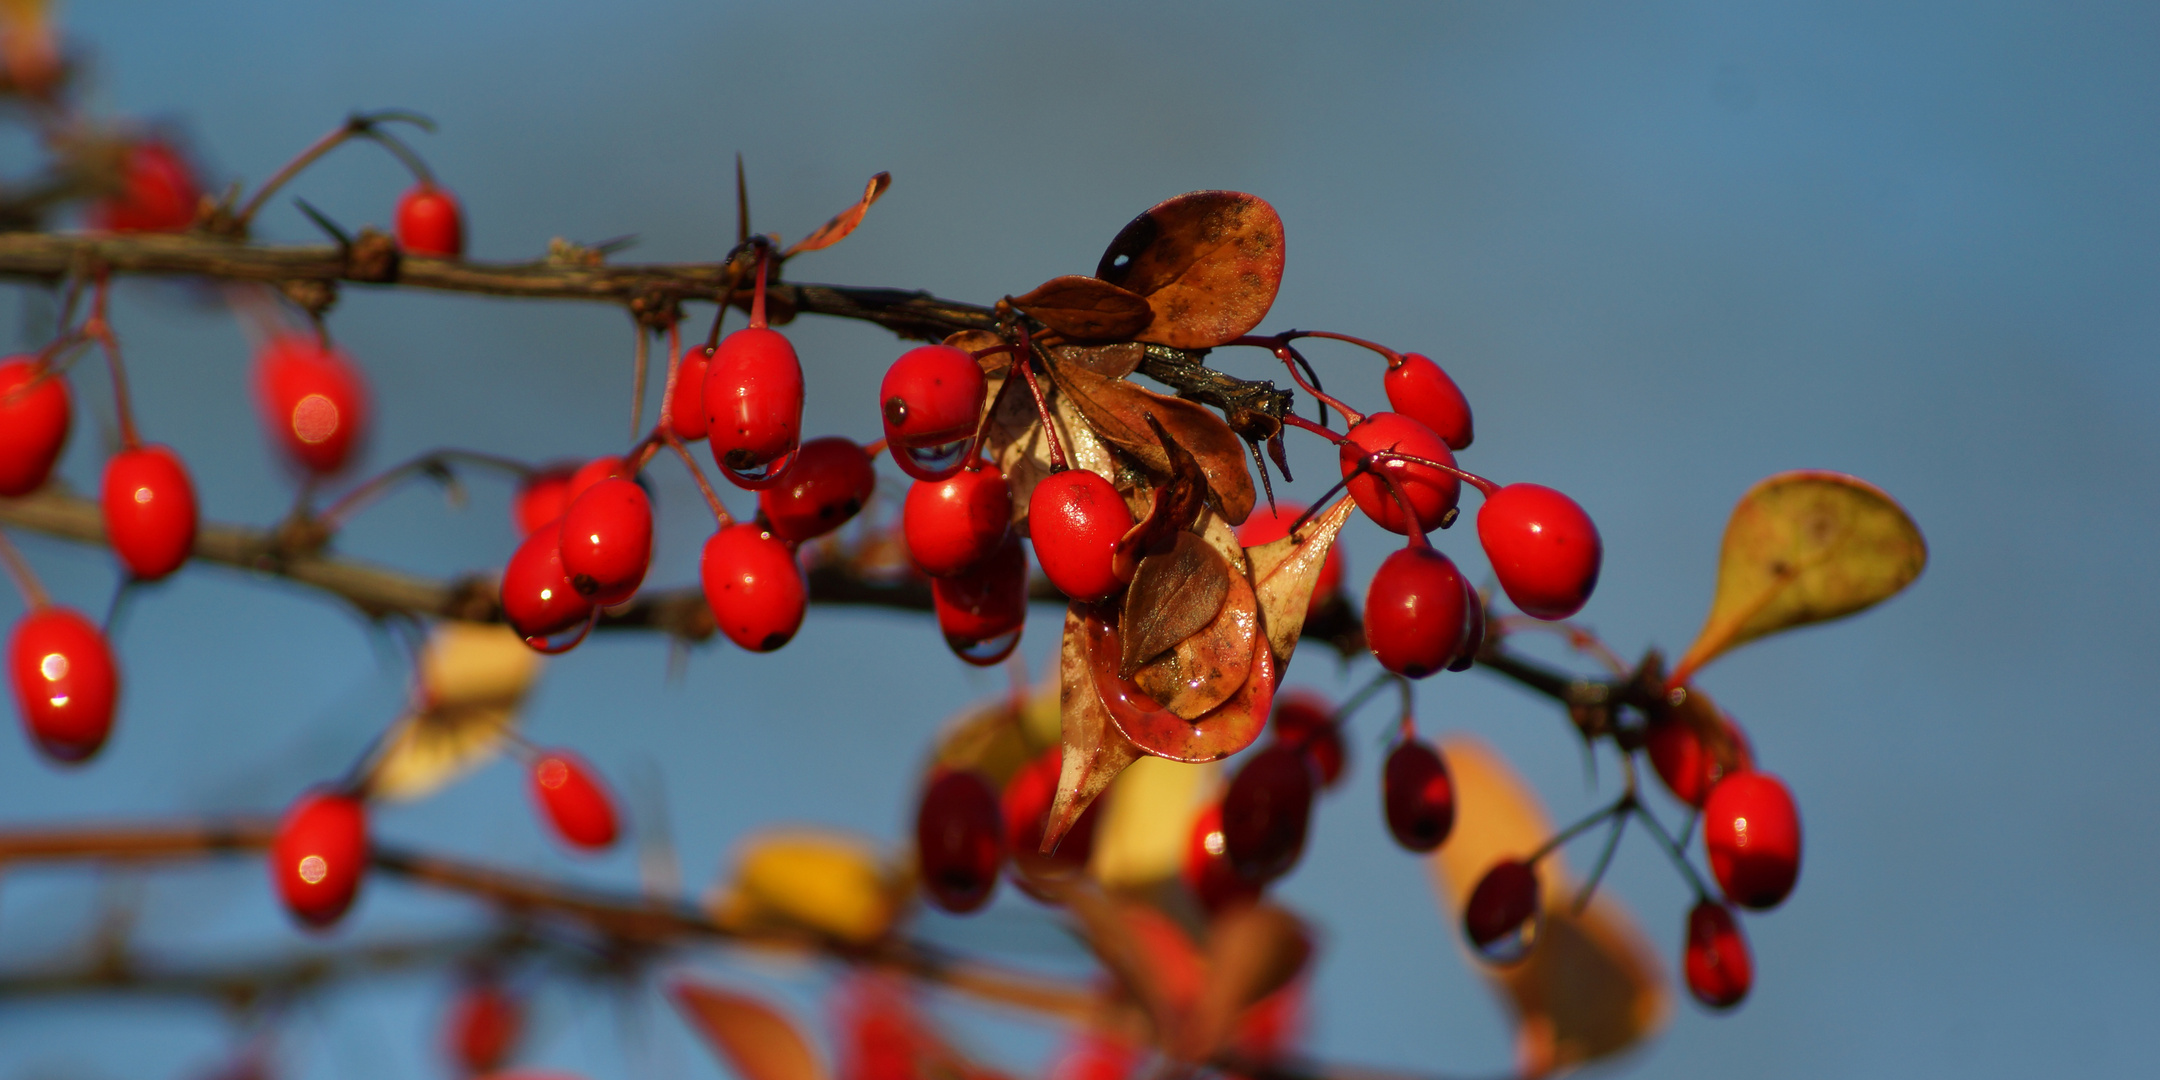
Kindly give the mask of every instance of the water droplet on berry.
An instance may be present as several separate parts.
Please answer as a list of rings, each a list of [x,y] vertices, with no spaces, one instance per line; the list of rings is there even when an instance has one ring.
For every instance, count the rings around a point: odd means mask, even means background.
[[[946,637],[948,645],[957,656],[974,666],[991,666],[1001,662],[1010,655],[1022,636],[1022,630],[1017,628],[1005,634],[979,641],[971,642],[951,636]]]
[[[1472,948],[1486,963],[1508,966],[1524,959],[1536,942],[1540,920],[1540,887],[1534,868],[1518,860],[1506,860],[1492,867],[1475,887],[1464,909],[1463,922],[1466,937]]]
[[[948,443],[922,447],[900,447],[899,451],[913,468],[905,470],[919,479],[935,481],[944,479],[957,472],[972,441],[971,436]]]
[[[731,482],[737,486],[749,490],[759,490],[779,482],[793,466],[800,452],[799,445],[782,456],[759,465],[746,465],[735,451],[719,459],[718,466]]]

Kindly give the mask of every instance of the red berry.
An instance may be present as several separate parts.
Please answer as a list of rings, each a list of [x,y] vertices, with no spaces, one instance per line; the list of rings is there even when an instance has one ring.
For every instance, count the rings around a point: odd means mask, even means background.
[[[978,423],[987,394],[987,383],[976,360],[964,350],[943,344],[918,347],[903,354],[886,372],[879,391],[885,433],[896,463],[911,476],[924,481],[941,480],[958,470]]]
[[[1334,721],[1334,706],[1328,699],[1310,691],[1295,690],[1278,697],[1274,717],[1276,741],[1301,750],[1312,765],[1322,787],[1333,787],[1341,777],[1346,755],[1340,728]]]
[[[16,498],[44,485],[65,443],[71,423],[71,403],[66,381],[56,374],[39,379],[44,367],[27,356],[0,361],[0,496]]]
[[[1301,853],[1307,831],[1314,788],[1312,769],[1299,749],[1274,743],[1256,752],[1232,780],[1222,802],[1224,844],[1231,866],[1245,881],[1266,882],[1289,872]]]
[[[1426,465],[1403,462],[1375,462],[1363,473],[1359,465],[1369,453],[1393,452],[1453,467],[1455,459],[1445,442],[1426,425],[1396,412],[1374,413],[1350,430],[1338,453],[1343,475],[1348,480],[1347,489],[1363,513],[1387,530],[1407,535],[1410,524],[1390,485],[1374,472],[1382,471],[1395,478],[1415,512],[1420,530],[1438,528],[1448,511],[1457,507],[1461,481],[1452,474]]]
[[[561,560],[561,524],[559,518],[535,530],[519,546],[504,570],[499,593],[505,619],[529,643],[537,643],[583,624],[591,617],[594,604],[576,589]]]
[[[804,443],[793,467],[779,483],[758,492],[759,505],[776,537],[797,543],[827,534],[854,517],[873,495],[876,477],[870,458],[854,441],[840,437],[824,437]]]
[[[600,606],[613,606],[630,598],[642,582],[651,561],[653,522],[649,499],[639,484],[611,477],[597,483],[576,498],[565,513],[561,525],[561,565],[578,592]]]
[[[118,190],[92,205],[89,215],[93,228],[117,232],[140,231],[183,231],[193,224],[202,195],[192,169],[176,148],[161,140],[153,138],[129,145],[121,165]]]
[[[1739,1004],[1747,995],[1752,985],[1752,966],[1747,944],[1732,914],[1725,906],[1703,899],[1689,913],[1683,964],[1687,984],[1694,998],[1712,1009],[1727,1009]]]
[[[1458,451],[1468,448],[1473,441],[1473,425],[1470,407],[1462,392],[1442,368],[1422,354],[1403,354],[1403,362],[1390,368],[1384,377],[1385,393],[1392,409],[1423,424],[1439,435],[1451,449]]]
[[[1744,735],[1737,726],[1720,716],[1717,721],[1729,734],[1736,758],[1729,769],[1687,723],[1668,717],[1663,719],[1653,718],[1646,728],[1645,748],[1660,779],[1677,798],[1693,806],[1701,807],[1710,790],[1729,772],[1739,772],[1752,768],[1752,758]]]
[[[124,566],[137,579],[148,581],[167,576],[185,562],[195,538],[198,520],[195,492],[183,463],[171,449],[160,445],[147,445],[116,454],[108,463],[103,477],[102,514],[107,537]]]
[[[919,570],[933,577],[961,574],[1000,548],[1009,530],[1012,505],[1010,491],[1003,473],[995,465],[986,464],[978,470],[963,470],[942,481],[919,481],[911,485],[903,508],[903,532],[912,562]]]
[[[1771,774],[1751,771],[1727,774],[1711,790],[1703,805],[1703,837],[1712,872],[1729,901],[1761,911],[1779,905],[1790,893],[1798,877],[1801,852],[1801,827],[1796,805],[1784,783]]]
[[[1456,659],[1462,649],[1470,621],[1464,580],[1450,559],[1430,547],[1407,546],[1388,556],[1371,581],[1363,620],[1368,647],[1386,670],[1419,679],[1440,671]]]
[[[987,666],[1002,662],[1017,645],[1024,627],[1027,603],[1027,560],[1017,536],[1009,536],[1000,548],[962,574],[932,579],[933,602],[941,631],[953,652],[971,665]]]
[[[117,665],[106,638],[96,625],[70,608],[47,606],[32,610],[17,623],[9,645],[9,672],[26,733],[48,757],[64,763],[81,762],[96,753],[110,734],[118,692]]]
[[[1540,884],[1532,866],[1517,860],[1505,860],[1493,866],[1475,887],[1464,909],[1464,932],[1474,951],[1489,964],[1504,965],[1516,963],[1526,957],[1534,944],[1540,920]]]
[[[769,328],[753,327],[729,333],[709,360],[703,397],[712,454],[721,471],[737,486],[755,490],[779,481],[790,466],[799,443],[804,396],[803,374],[797,356],[785,336]]]
[[[340,471],[366,429],[368,397],[364,383],[349,357],[340,349],[325,346],[313,335],[288,334],[271,338],[258,354],[254,384],[267,432],[285,455],[318,477]]]
[[[531,775],[534,794],[557,836],[570,845],[589,850],[603,849],[612,845],[618,836],[617,815],[610,794],[583,759],[567,750],[552,750],[534,761]]]
[[[423,181],[406,191],[399,201],[395,213],[395,228],[399,246],[409,253],[458,259],[464,251],[465,241],[461,207],[457,200],[446,190]]]
[[[1509,484],[1490,496],[1480,508],[1477,522],[1479,537],[1497,578],[1511,601],[1526,613],[1540,619],[1559,620],[1575,614],[1588,600],[1597,582],[1603,549],[1596,528],[1582,508],[1559,491],[1530,483]]]
[[[603,455],[577,468],[571,474],[566,488],[563,509],[567,510],[568,506],[592,487],[601,481],[613,477],[635,479],[627,473],[627,463],[623,458],[611,455]]]
[[[1236,528],[1235,535],[1239,544],[1247,548],[1256,547],[1283,538],[1306,509],[1302,504],[1282,503],[1272,508],[1256,507],[1244,522]],[[1344,570],[1341,544],[1331,544],[1324,560],[1307,608],[1308,614],[1329,602],[1339,590]]]
[[[269,865],[272,880],[287,909],[307,926],[325,928],[339,920],[350,907],[362,883],[368,855],[367,816],[363,802],[350,796],[315,791],[305,794],[290,807],[282,819],[270,846]]]
[[[915,827],[923,886],[935,905],[952,913],[973,912],[987,903],[995,888],[1002,859],[1002,816],[998,798],[988,781],[971,770],[947,770],[933,779],[922,799]]]
[[[1069,877],[1084,870],[1090,860],[1099,803],[1091,803],[1061,839],[1055,851],[1046,855],[1039,850],[1056,794],[1062,763],[1062,746],[1050,746],[1009,778],[1001,798],[1004,844],[1011,857],[1016,882],[1032,895],[1037,895],[1030,885],[1030,879],[1049,877]]]
[[[1195,820],[1181,874],[1185,884],[1208,912],[1213,913],[1230,906],[1251,902],[1259,896],[1262,886],[1239,877],[1229,860],[1223,826],[1223,806],[1219,802],[1208,805]]]
[[[806,611],[806,586],[793,555],[783,543],[754,524],[738,524],[720,530],[705,544],[701,565],[702,587],[719,629],[740,647],[756,652],[769,652],[786,645],[800,627]]]
[[[447,1051],[454,1064],[465,1073],[480,1074],[493,1072],[508,1060],[522,1028],[523,1010],[518,1000],[492,981],[480,981],[467,988],[454,1004],[446,1032]]]
[[[578,470],[571,466],[552,466],[531,473],[522,480],[513,499],[513,518],[522,535],[528,535],[560,518],[569,505],[571,477]]]
[[[1390,752],[1383,770],[1383,806],[1388,827],[1398,843],[1410,851],[1424,852],[1438,848],[1450,835],[1455,815],[1454,791],[1443,757],[1436,749],[1419,739],[1404,739]]]
[[[1465,671],[1474,665],[1484,643],[1486,632],[1486,607],[1484,598],[1468,579],[1463,578],[1463,587],[1467,618],[1463,640],[1455,659],[1446,666],[1449,671]]]
[[[687,442],[706,438],[709,422],[705,409],[704,392],[712,352],[702,345],[694,345],[683,352],[678,364],[674,389],[667,406],[669,421],[676,435]]]
[[[1107,479],[1089,470],[1073,468],[1052,475],[1038,482],[1030,497],[1028,528],[1038,562],[1051,583],[1075,601],[1090,602],[1104,599],[1123,587],[1112,566],[1114,547],[1135,524],[1127,503]]]

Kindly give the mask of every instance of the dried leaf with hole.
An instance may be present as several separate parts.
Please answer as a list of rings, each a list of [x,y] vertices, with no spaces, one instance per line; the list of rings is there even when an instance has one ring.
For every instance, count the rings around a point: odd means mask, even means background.
[[[422,798],[493,758],[515,724],[518,709],[541,667],[541,658],[505,625],[445,622],[436,626],[419,660],[414,707],[391,727],[370,770],[366,788],[376,797],[398,802]]]
[[[891,186],[890,172],[879,172],[867,182],[863,195],[857,203],[834,217],[792,246],[782,255],[783,259],[801,253],[826,248],[845,238],[858,227],[868,210]]]
[[[1198,461],[1222,515],[1233,525],[1242,522],[1254,506],[1256,493],[1247,465],[1246,446],[1221,418],[1201,405],[1149,391],[1123,379],[1107,378],[1090,370],[1051,363],[1049,371],[1065,398],[1103,441],[1130,456],[1158,480],[1172,476],[1173,469],[1169,456],[1146,418],[1151,415]]]
[[[1279,216],[1265,201],[1246,193],[1202,190],[1166,200],[1135,218],[1113,239],[1098,265],[1096,276],[1148,299],[1155,317],[1137,339],[1184,349],[1213,348],[1246,334],[1265,318],[1279,287],[1284,265],[1284,234]]]
[[[1646,938],[1624,907],[1607,893],[1599,893],[1581,915],[1573,914],[1574,890],[1558,852],[1538,863],[1543,910],[1534,946],[1524,962],[1505,969],[1476,965],[1502,995],[1517,1020],[1518,1067],[1525,1076],[1539,1076],[1623,1052],[1659,1030],[1670,1010],[1667,980]],[[1441,739],[1457,799],[1457,819],[1449,841],[1434,853],[1431,864],[1450,928],[1459,928],[1464,905],[1479,879],[1497,861],[1531,854],[1553,831],[1539,796],[1486,743],[1463,735]]]
[[[1302,921],[1282,907],[1264,902],[1230,908],[1214,919],[1209,927],[1205,956],[1205,980],[1181,1036],[1181,1056],[1188,1060],[1206,1060],[1224,1045],[1247,1009],[1284,987],[1304,971],[1314,948]]]
[[[829,1074],[797,1027],[776,1009],[747,994],[678,979],[669,991],[687,1021],[743,1080],[827,1080]]]
[[[1261,621],[1279,664],[1287,665],[1302,632],[1313,591],[1317,586],[1329,549],[1349,519],[1355,503],[1347,495],[1323,512],[1314,516],[1292,534],[1247,550],[1259,605]]]
[[[1746,493],[1735,507],[1723,539],[1716,592],[1706,624],[1668,680],[1677,686],[1710,660],[1743,643],[1787,629],[1851,615],[1895,595],[1919,576],[1928,558],[1924,539],[1909,515],[1885,492],[1855,477],[1827,471],[1792,471],[1767,478]]]
[[[1074,275],[1056,277],[1012,301],[1013,305],[1054,331],[1076,341],[1126,341],[1149,326],[1154,314],[1146,298],[1097,278]]]
[[[1069,605],[1062,641],[1059,671],[1062,718],[1062,762],[1058,787],[1045,828],[1041,851],[1048,855],[1100,793],[1142,753],[1115,725],[1093,687],[1082,605]]]
[[[1178,532],[1169,549],[1142,558],[1123,599],[1120,617],[1121,658],[1120,675],[1130,679],[1141,665],[1153,660],[1214,622],[1231,590],[1232,573],[1227,564],[1203,539],[1189,532]]]
[[[779,930],[808,933],[855,945],[869,944],[884,936],[894,922],[909,891],[866,842],[834,832],[804,829],[774,831],[751,837],[743,846],[731,879],[707,901],[716,922],[735,931]]]

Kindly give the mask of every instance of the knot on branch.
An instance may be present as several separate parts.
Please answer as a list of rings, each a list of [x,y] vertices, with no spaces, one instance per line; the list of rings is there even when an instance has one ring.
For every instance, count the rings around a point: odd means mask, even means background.
[[[279,290],[285,297],[308,314],[311,318],[319,321],[335,304],[338,298],[336,282],[325,279],[288,279],[278,283]]]
[[[680,295],[669,289],[653,287],[632,296],[627,304],[631,314],[638,324],[653,331],[665,331],[678,323],[684,318]]]
[[[352,280],[370,283],[388,283],[396,280],[400,270],[401,253],[394,239],[370,226],[363,227],[345,254],[346,264],[344,276]]]

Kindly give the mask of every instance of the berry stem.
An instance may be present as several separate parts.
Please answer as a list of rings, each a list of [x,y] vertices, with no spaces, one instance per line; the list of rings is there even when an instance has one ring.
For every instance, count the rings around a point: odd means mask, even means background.
[[[109,281],[101,272],[97,280],[91,313],[82,326],[82,335],[99,343],[107,359],[116,403],[116,415],[123,449],[130,451],[140,448],[140,440],[134,421],[123,363],[118,342],[110,327],[107,317]]]
[[[1523,861],[1534,864],[1592,827],[1613,817],[1630,813],[1636,805],[1634,792],[1628,789],[1614,802],[1593,812],[1564,829],[1549,839]]]
[[[768,327],[766,311],[766,300],[769,250],[766,245],[760,244],[758,248],[755,283],[749,326],[753,329],[764,329]]]
[[[1370,459],[1382,463],[1396,463],[1426,466],[1451,475],[1475,487],[1488,498],[1499,491],[1501,486],[1493,481],[1453,466],[1412,455],[1404,454],[1391,450],[1371,452]]]
[[[1310,366],[1298,352],[1287,344],[1289,338],[1282,336],[1271,339],[1264,339],[1278,358],[1282,360],[1294,382],[1323,404],[1333,408],[1343,415],[1348,426],[1354,426],[1364,420],[1364,414],[1351,408],[1319,388],[1317,379],[1308,382],[1300,370],[1300,365],[1304,365],[1309,371]],[[1238,339],[1242,343],[1248,339]]]
[[[4,532],[0,532],[0,562],[4,562],[9,575],[28,608],[34,612],[49,605],[50,597],[27,562]]]
[[[1630,675],[1629,667],[1590,630],[1570,621],[1549,622],[1528,616],[1517,615],[1503,617],[1495,621],[1495,633],[1503,636],[1526,630],[1553,633],[1566,638],[1571,648],[1598,661],[1617,677],[1625,678]]]
[[[679,321],[668,326],[668,359],[663,388],[663,402],[657,424],[669,435],[673,435],[673,402],[678,380],[681,355]],[[643,336],[641,332],[639,345],[643,346]]]
[[[1692,865],[1681,848],[1648,809],[1638,803],[1632,812],[1641,819],[1650,833],[1670,859],[1681,871],[1697,895],[1698,901],[1707,900],[1714,895]],[[1633,773],[1632,754],[1626,758],[1631,777]]]
[[[732,526],[735,522],[706,478],[697,462],[671,428],[663,428],[662,435],[666,443],[684,463],[708,504],[715,517],[718,527],[724,529]]]
[[[1386,358],[1390,368],[1399,367],[1404,361],[1403,356],[1395,351],[1371,341],[1353,336],[1334,332],[1289,330],[1278,336],[1279,340],[1286,342],[1300,338],[1318,338],[1341,341],[1359,346],[1379,354]]]
[[[1403,513],[1411,545],[1420,548],[1427,548],[1431,546],[1421,522],[1417,518],[1413,503],[1409,499],[1398,478],[1390,473],[1376,471],[1375,474],[1384,482]]]
[[[1023,325],[1018,328],[1019,348],[1014,357],[1014,366],[1019,369],[1034,400],[1050,453],[1053,474],[1066,470],[1069,466],[1056,430],[1054,418],[1033,371],[1034,348],[1027,328]]]
[[[642,428],[642,407],[645,394],[649,356],[649,335],[645,326],[632,314],[632,320],[636,338],[634,351],[632,408],[629,431],[633,439]],[[670,367],[667,389],[671,392],[673,387],[673,369],[677,361],[671,347],[669,363]],[[659,423],[664,427],[670,423],[670,409],[663,406]]]
[[[272,175],[236,215],[235,223],[243,232],[269,198],[308,167],[334,149],[355,137],[368,137],[382,144],[403,161],[421,183],[432,186],[433,178],[418,156],[393,138],[377,130],[377,125],[393,121],[409,122],[428,130],[433,130],[433,122],[417,114],[399,111],[386,111],[372,114],[353,114],[342,124],[307,147]]]
[[[1573,914],[1581,915],[1586,909],[1615,855],[1630,815],[1621,814],[1614,817],[1607,839],[1590,876],[1577,895],[1572,905]]]
[[[453,449],[440,449],[425,453],[394,466],[360,483],[340,497],[314,518],[329,534],[340,530],[358,511],[413,475],[426,475],[445,482],[455,481],[448,465],[458,462],[495,469],[523,478],[536,471],[523,462],[482,452]]]
[[[1321,436],[1338,445],[1346,441],[1347,437],[1290,413],[1286,413],[1281,419],[1286,426],[1293,427]]]
[[[1009,364],[1006,376],[1000,383],[997,393],[991,397],[978,423],[963,467],[970,471],[977,471],[988,462],[981,454],[991,424],[1006,395],[1015,382],[1011,377],[1011,367]],[[989,349],[973,354],[978,360],[997,350]],[[1010,351],[1010,345],[1002,345],[998,347]]]

